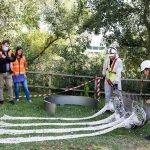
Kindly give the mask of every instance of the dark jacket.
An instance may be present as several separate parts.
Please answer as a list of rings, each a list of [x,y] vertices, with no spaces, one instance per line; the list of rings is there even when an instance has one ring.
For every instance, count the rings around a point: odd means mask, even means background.
[[[11,52],[10,54],[10,51],[12,50],[8,50],[7,53],[7,55],[5,55],[5,53],[1,48],[0,50],[0,54],[3,54],[7,57],[5,59],[0,56],[0,73],[12,72],[11,71],[10,63],[15,61],[16,59],[15,55]],[[6,67],[8,67],[8,71],[7,68]]]

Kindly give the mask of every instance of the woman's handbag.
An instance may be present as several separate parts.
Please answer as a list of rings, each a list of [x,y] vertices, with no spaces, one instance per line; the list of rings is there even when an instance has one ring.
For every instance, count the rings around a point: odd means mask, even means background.
[[[16,83],[22,82],[27,78],[23,75],[25,74],[20,74],[17,76],[12,76],[13,82]]]

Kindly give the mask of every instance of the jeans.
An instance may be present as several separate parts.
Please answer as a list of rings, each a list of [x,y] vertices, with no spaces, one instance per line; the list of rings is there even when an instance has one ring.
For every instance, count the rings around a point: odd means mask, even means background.
[[[22,82],[20,82],[22,84],[24,92],[26,96],[27,101],[31,100],[30,99],[30,95],[27,84],[27,79],[26,79]],[[19,82],[16,82],[15,84],[14,82],[15,94],[16,99],[19,99]]]

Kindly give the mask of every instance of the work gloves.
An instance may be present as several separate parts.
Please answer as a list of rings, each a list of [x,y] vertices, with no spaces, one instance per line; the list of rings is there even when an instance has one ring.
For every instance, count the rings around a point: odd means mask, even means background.
[[[105,79],[105,77],[106,79],[109,84],[113,89],[113,90],[117,90],[118,88],[118,82],[117,81],[113,81],[113,82],[109,79],[107,78],[106,77],[106,76],[103,76],[104,81]]]
[[[117,90],[118,88],[118,83],[117,82],[113,82],[109,80],[109,82],[111,86],[113,89],[113,90]]]
[[[118,88],[118,84],[113,84],[112,88],[113,86],[113,90],[117,90]]]

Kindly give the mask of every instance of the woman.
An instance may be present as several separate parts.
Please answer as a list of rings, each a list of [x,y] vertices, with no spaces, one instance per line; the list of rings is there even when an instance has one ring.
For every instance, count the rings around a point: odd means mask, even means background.
[[[12,76],[14,84],[15,92],[15,96],[17,101],[19,101],[19,83],[21,83],[23,87],[24,92],[26,96],[26,100],[29,102],[31,102],[30,97],[30,95],[27,84],[26,71],[27,62],[26,61],[25,56],[23,56],[22,47],[17,47],[16,50],[16,54],[15,52],[16,57],[16,61],[12,63],[12,66],[13,76]]]

